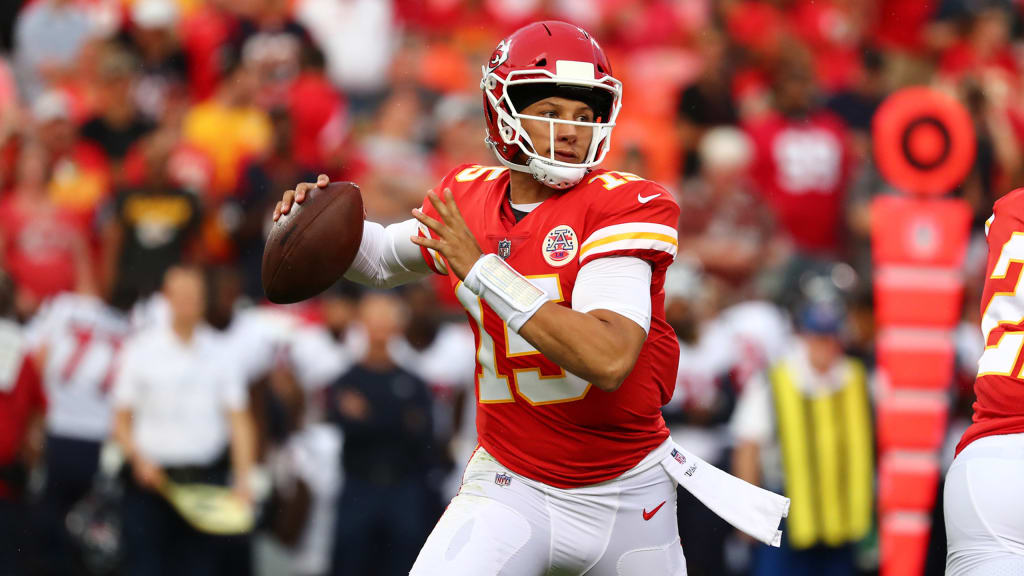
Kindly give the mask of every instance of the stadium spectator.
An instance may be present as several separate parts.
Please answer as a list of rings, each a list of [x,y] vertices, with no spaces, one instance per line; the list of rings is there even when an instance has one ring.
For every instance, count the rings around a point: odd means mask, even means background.
[[[354,367],[335,382],[329,395],[328,418],[342,429],[345,439],[342,462],[346,480],[338,506],[335,534],[333,572],[334,576],[358,576],[375,572],[385,575],[408,574],[433,519],[426,516],[432,511],[424,499],[428,493],[424,473],[429,465],[433,430],[431,398],[427,385],[419,377],[397,366],[388,345],[403,330],[404,312],[400,302],[392,295],[372,293],[365,296],[359,304],[359,319],[366,336],[366,353]]]
[[[827,292],[820,277],[818,285],[798,308],[796,313],[798,337],[786,354],[763,373],[756,374],[745,384],[730,426],[738,444],[733,456],[733,472],[746,480],[786,494],[792,499],[789,515],[784,524],[781,548],[756,547],[752,574],[759,576],[791,574],[826,574],[839,576],[856,574],[854,547],[871,529],[874,508],[873,431],[866,370],[860,362],[844,354],[839,336],[846,311],[836,295]]]
[[[449,94],[440,99],[435,106],[433,116],[435,120],[436,146],[431,158],[431,172],[435,180],[442,178],[450,166],[458,162],[465,162],[483,165],[489,164],[492,160],[487,157],[485,148],[480,145],[480,135],[484,128],[479,119],[479,104],[468,94]]]
[[[753,143],[744,132],[735,127],[721,126],[707,131],[699,142],[700,176],[684,183],[680,199],[679,248],[681,253],[690,253],[699,261],[703,270],[721,282],[728,292],[728,303],[757,296],[755,283],[760,273],[785,257],[784,243],[779,239],[771,212],[758,194],[750,174],[753,158]]]
[[[161,129],[152,133],[140,142],[141,181],[119,191],[116,195],[103,226],[104,248],[104,286],[110,291],[112,300],[130,305],[135,300],[149,296],[160,288],[166,272],[170,267],[183,261],[190,248],[197,240],[201,214],[199,198],[174,180],[169,172],[173,165],[171,159],[178,144],[176,136],[171,130]]]
[[[333,84],[357,101],[371,100],[387,89],[388,75],[395,49],[400,40],[395,14],[396,6],[394,0],[300,0],[296,5],[296,19],[304,25],[325,56],[327,73]]]
[[[684,155],[682,164],[684,176],[691,177],[697,174],[699,167],[698,145],[707,130],[721,125],[737,125],[739,118],[736,103],[733,96],[732,74],[728,40],[721,31],[709,27],[707,34],[701,34],[698,40],[701,72],[697,80],[681,91],[677,106],[677,131]]]
[[[238,258],[241,268],[245,292],[249,297],[257,300],[263,297],[261,275],[262,257],[268,231],[266,225],[267,215],[272,214],[279,190],[297,181],[303,181],[315,177],[316,172],[308,165],[301,162],[296,153],[296,141],[292,118],[285,109],[271,110],[269,117],[273,127],[273,138],[271,148],[268,154],[249,160],[243,168],[238,191],[233,200],[239,209],[242,220],[235,232],[233,239],[238,251]]]
[[[294,129],[290,131],[296,160],[306,168],[320,167],[330,173],[336,173],[345,169],[350,152],[347,140],[349,133],[350,123],[348,106],[344,94],[337,91],[326,75],[323,54],[308,42],[302,54],[301,70],[289,90],[286,104]]]
[[[114,307],[95,295],[87,292],[67,292],[55,296],[46,302],[26,330],[26,341],[32,350],[42,374],[49,405],[46,421],[45,480],[42,497],[35,520],[38,524],[40,547],[48,552],[39,559],[42,574],[64,575],[81,573],[80,564],[68,539],[65,523],[66,514],[91,488],[98,469],[101,445],[109,437],[112,411],[109,393],[122,343],[129,337],[130,325],[126,311]]]
[[[209,0],[198,4],[192,12],[184,16],[180,24],[182,48],[186,55],[189,96],[192,101],[201,102],[212,96],[222,78],[225,56],[234,56],[226,54],[227,48],[237,26],[237,19],[232,11],[232,3],[227,0]]]
[[[48,157],[43,147],[36,142],[28,141],[23,144],[18,160],[16,185],[13,193],[0,201],[0,263],[15,282],[16,290],[15,306],[19,316],[27,319],[46,298],[64,291],[93,288],[93,271],[85,234],[79,220],[69,211],[55,204],[48,198],[46,190]]]
[[[17,70],[20,94],[25,101],[33,102],[50,87],[57,87],[75,77],[83,48],[95,33],[95,24],[83,3],[72,0],[39,0],[27,3],[19,14],[15,24],[14,41],[14,53]]]
[[[137,0],[132,5],[130,17],[132,26],[122,35],[121,42],[138,56],[139,76],[133,95],[136,104],[143,115],[153,122],[161,119],[170,103],[182,97],[186,91],[187,73],[187,63],[177,29],[180,17],[178,5],[174,0]]]
[[[754,142],[755,152],[754,177],[765,200],[772,208],[782,231],[786,232],[801,253],[839,256],[844,230],[841,217],[850,167],[849,149],[845,129],[841,121],[817,103],[816,83],[807,54],[796,47],[778,63],[774,78],[775,111],[764,117],[747,123],[746,128]]]
[[[263,109],[283,105],[287,100],[290,87],[300,72],[303,56],[310,48],[311,41],[303,26],[291,18],[289,0],[261,0],[254,3],[254,12],[241,18],[237,36],[238,49],[244,62],[254,70],[258,85],[257,100]]]
[[[12,279],[0,270],[0,573],[16,576],[25,574],[32,559],[25,552],[29,543],[29,527],[25,489],[29,471],[36,464],[42,449],[43,416],[46,409],[46,400],[36,366],[28,353],[21,327],[13,320],[15,289]]]
[[[224,55],[228,62],[225,67],[224,78],[214,96],[189,110],[184,121],[184,140],[211,158],[214,163],[214,174],[210,192],[214,198],[222,198],[236,192],[239,174],[244,160],[267,153],[272,143],[272,126],[266,112],[256,105],[257,89],[257,76],[252,67],[246,65],[234,55]]]
[[[360,156],[366,167],[365,172],[359,176],[361,182],[374,189],[377,193],[363,197],[368,218],[381,222],[389,223],[405,219],[410,206],[414,206],[421,199],[422,193],[432,185],[430,167],[423,141],[426,129],[424,103],[420,95],[411,87],[402,87],[389,94],[382,102],[374,118],[374,129],[361,140]]]
[[[198,268],[173,267],[167,272],[163,292],[170,309],[170,324],[155,326],[135,335],[125,346],[113,393],[115,412],[113,436],[125,453],[130,470],[124,498],[123,536],[127,574],[247,574],[247,560],[239,565],[238,542],[231,537],[218,537],[201,532],[186,523],[157,492],[164,482],[230,484],[236,495],[248,502],[252,495],[249,481],[254,455],[254,441],[243,378],[238,366],[224,360],[232,358],[225,339],[202,322],[206,298],[203,274]]]
[[[137,60],[129,53],[113,46],[104,51],[99,63],[99,82],[96,104],[97,114],[82,126],[81,134],[83,141],[92,143],[103,150],[110,165],[115,188],[124,185],[122,163],[132,146],[155,127],[152,121],[143,116],[136,103],[137,77]]]
[[[32,117],[36,124],[34,130],[47,155],[50,178],[48,189],[50,197],[55,204],[73,214],[83,228],[90,233],[90,239],[94,241],[93,226],[97,211],[108,198],[110,190],[110,172],[102,151],[94,144],[82,141],[72,115],[71,102],[64,93],[56,91],[49,91],[32,101]]]

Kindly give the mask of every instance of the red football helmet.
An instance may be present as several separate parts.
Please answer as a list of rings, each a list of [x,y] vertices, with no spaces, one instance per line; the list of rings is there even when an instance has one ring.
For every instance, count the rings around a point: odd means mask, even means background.
[[[564,189],[576,185],[590,169],[602,161],[609,149],[611,133],[621,107],[622,83],[613,77],[609,61],[596,41],[583,29],[564,22],[546,21],[528,25],[516,31],[497,46],[488,64],[483,67],[482,89],[488,130],[487,142],[501,163],[513,170],[530,173],[538,180],[553,188]],[[536,116],[524,116],[512,101],[535,101],[546,95],[557,95],[586,102],[595,112],[595,122],[573,121]],[[554,159],[554,128],[556,123],[593,127],[592,136],[587,155],[582,163],[570,163]],[[551,143],[549,156],[540,156],[520,122],[522,118],[549,122]],[[524,165],[514,161],[520,151],[528,158]],[[516,97],[516,91],[526,96]]]

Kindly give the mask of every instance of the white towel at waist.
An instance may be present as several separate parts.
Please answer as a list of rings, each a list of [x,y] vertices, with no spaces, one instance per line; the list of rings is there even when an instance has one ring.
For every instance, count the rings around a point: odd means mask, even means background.
[[[781,519],[788,515],[790,499],[746,482],[719,469],[689,452],[673,442],[674,446],[669,455],[661,459],[661,464],[670,476],[711,510],[734,527],[759,541],[776,547],[780,547],[782,531],[778,529]]]

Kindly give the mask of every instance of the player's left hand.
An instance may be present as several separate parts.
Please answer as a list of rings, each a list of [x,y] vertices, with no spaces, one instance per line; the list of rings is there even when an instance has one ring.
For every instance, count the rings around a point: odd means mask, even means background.
[[[430,238],[415,236],[411,238],[414,243],[436,251],[445,257],[449,267],[460,279],[464,280],[470,269],[483,254],[475,238],[463,219],[455,203],[450,189],[445,189],[442,198],[431,190],[426,195],[441,218],[440,221],[428,216],[418,209],[412,211],[413,216],[432,231],[436,237]]]

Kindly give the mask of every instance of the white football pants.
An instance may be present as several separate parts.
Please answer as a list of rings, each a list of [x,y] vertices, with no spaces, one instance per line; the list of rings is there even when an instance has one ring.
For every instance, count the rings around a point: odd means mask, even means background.
[[[464,474],[463,484],[424,545],[412,569],[411,576],[541,576],[545,575],[628,576],[686,576],[686,569],[676,521],[676,483],[660,464],[671,441],[653,451],[640,464],[614,480],[577,489],[559,489],[518,476],[499,463],[481,447],[475,452]]]
[[[1024,576],[1024,469],[1024,434],[986,436],[969,444],[955,459],[945,479],[944,502],[945,522],[948,542],[946,576]]]

